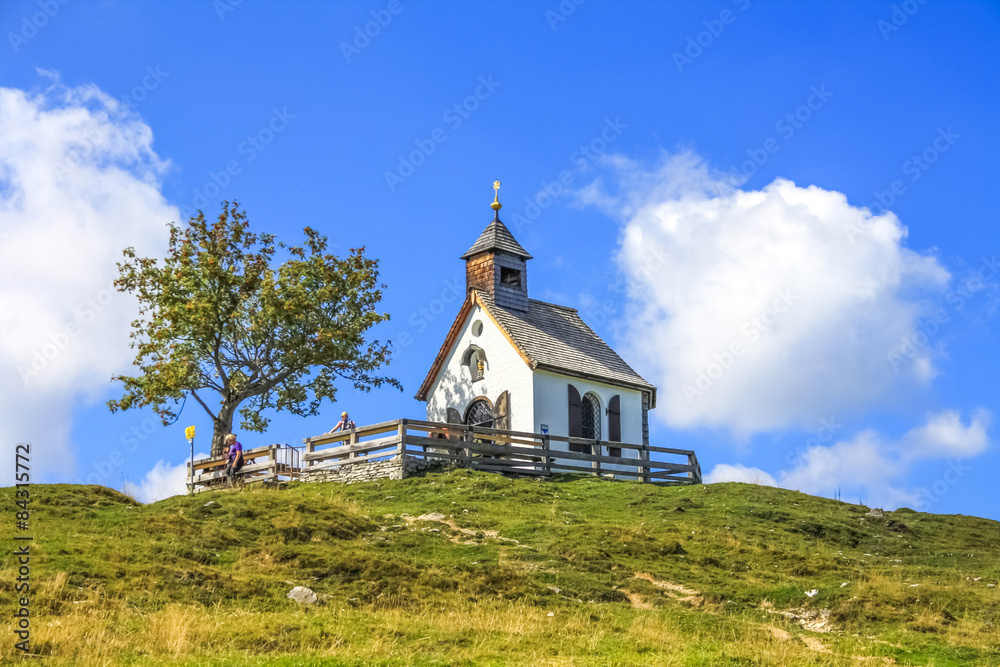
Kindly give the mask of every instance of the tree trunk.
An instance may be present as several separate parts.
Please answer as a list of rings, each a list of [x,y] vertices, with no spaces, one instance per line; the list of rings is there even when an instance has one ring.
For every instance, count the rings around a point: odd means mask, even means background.
[[[218,416],[214,418],[214,428],[212,444],[211,456],[216,457],[220,456],[224,453],[226,436],[232,432],[233,419],[238,405],[237,403],[224,402],[219,410]]]

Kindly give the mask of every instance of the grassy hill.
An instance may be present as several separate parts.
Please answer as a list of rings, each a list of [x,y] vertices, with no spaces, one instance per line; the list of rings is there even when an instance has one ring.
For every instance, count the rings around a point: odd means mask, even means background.
[[[575,477],[543,482],[455,470],[420,478],[350,486],[299,483],[282,490],[255,488],[178,497],[145,506],[103,487],[63,485],[33,486],[33,648],[53,665],[818,665],[1000,665],[1000,524],[983,519],[925,514],[903,509],[875,518],[867,508],[778,489],[741,484],[666,487]],[[7,538],[0,549],[0,611],[7,619],[14,608],[12,546]],[[308,586],[320,596],[320,604],[304,610],[285,596],[294,585]],[[0,662],[21,662],[5,628]],[[4,507],[13,508],[13,489],[0,489]]]

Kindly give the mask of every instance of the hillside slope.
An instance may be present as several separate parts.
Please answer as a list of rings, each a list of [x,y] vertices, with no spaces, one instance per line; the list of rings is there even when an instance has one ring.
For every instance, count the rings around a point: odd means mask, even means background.
[[[1000,664],[1000,524],[982,519],[898,511],[871,518],[867,508],[774,488],[741,484],[665,487],[578,477],[541,482],[456,469],[419,478],[351,486],[296,484],[281,490],[254,488],[172,498],[145,507],[102,486],[33,486],[32,645],[47,664],[322,665],[476,664],[572,665],[995,665]],[[14,610],[12,544],[7,539],[0,549],[0,614]],[[304,610],[285,596],[294,585],[306,585],[320,595],[320,604]],[[0,659],[20,661],[9,632],[0,644]],[[0,489],[5,507],[13,507],[13,489]]]

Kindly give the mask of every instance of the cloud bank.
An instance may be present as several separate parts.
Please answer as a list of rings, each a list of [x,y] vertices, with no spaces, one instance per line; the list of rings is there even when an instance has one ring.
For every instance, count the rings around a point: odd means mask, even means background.
[[[110,388],[110,375],[127,370],[133,354],[128,345],[129,324],[137,314],[136,303],[111,287],[123,247],[133,246],[145,256],[161,256],[167,247],[167,222],[180,220],[179,212],[162,197],[159,182],[167,165],[152,149],[153,131],[127,108],[94,86],[67,87],[56,76],[42,72],[46,86],[34,92],[0,87],[0,331],[0,446],[5,452],[17,442],[33,442],[32,480],[64,479],[76,473],[70,414],[77,402],[101,399]],[[0,485],[12,483],[10,467],[0,470]]]
[[[704,483],[740,482],[766,486],[777,486],[778,484],[772,476],[759,468],[744,466],[740,464],[718,464],[708,473],[703,476]]]
[[[737,189],[692,153],[665,156],[659,167],[649,170],[621,157],[608,160],[614,175],[613,183],[596,182],[578,194],[585,203],[595,204],[624,222],[618,261],[629,282],[631,306],[624,335],[626,353],[658,388],[658,407],[654,414],[675,428],[725,428],[742,435],[814,423],[819,415],[846,415],[888,402],[898,391],[929,383],[936,373],[931,349],[918,349],[906,364],[891,364],[887,356],[916,331],[928,309],[921,295],[943,290],[951,278],[935,257],[916,253],[902,246],[908,231],[891,211],[876,216],[866,209],[851,206],[843,194],[779,179],[756,192]]]
[[[720,463],[704,478],[708,483],[734,481],[778,486],[815,495],[830,496],[838,492],[843,499],[888,508],[903,506],[928,510],[972,468],[966,463],[989,448],[988,430],[992,417],[990,411],[979,409],[973,412],[966,425],[957,411],[948,410],[928,415],[924,423],[896,439],[887,438],[873,429],[867,429],[846,440],[808,447],[794,455],[792,467],[773,476],[761,469]],[[930,485],[919,488],[908,486],[905,481],[914,471],[922,469],[932,472]]]

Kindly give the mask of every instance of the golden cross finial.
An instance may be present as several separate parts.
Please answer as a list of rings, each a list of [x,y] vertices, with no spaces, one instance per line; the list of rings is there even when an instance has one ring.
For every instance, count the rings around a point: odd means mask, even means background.
[[[499,180],[495,180],[492,187],[495,191],[495,200],[491,206],[494,210],[498,212],[502,205],[498,202],[498,193],[501,183]]]

